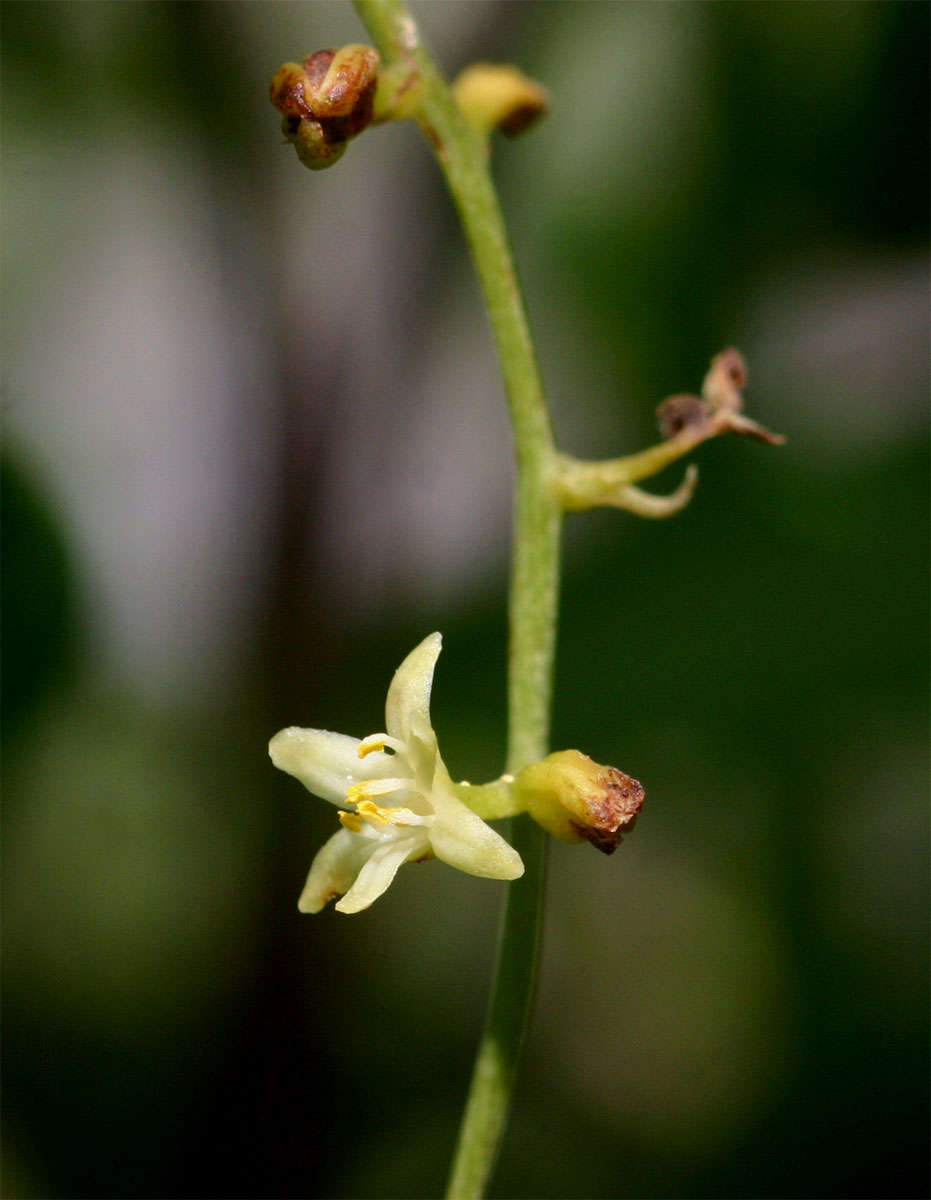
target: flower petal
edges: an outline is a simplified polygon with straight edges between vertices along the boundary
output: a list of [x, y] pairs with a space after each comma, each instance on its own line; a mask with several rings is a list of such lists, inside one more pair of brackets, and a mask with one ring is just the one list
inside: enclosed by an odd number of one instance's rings
[[386, 703], [386, 727], [388, 734], [409, 744], [412, 737], [424, 737], [430, 729], [430, 698], [435, 665], [442, 647], [442, 635], [436, 632], [429, 635], [408, 655], [396, 672], [389, 687]]
[[351, 785], [371, 779], [387, 777], [397, 773], [397, 758], [380, 751], [374, 751], [359, 759], [358, 752], [359, 740], [342, 734], [321, 730], [289, 727], [276, 734], [269, 743], [269, 754], [275, 766], [297, 778], [313, 794], [341, 807], [345, 805], [346, 792]]
[[437, 858], [458, 869], [475, 876], [510, 880], [518, 878], [524, 873], [524, 866], [520, 856], [503, 838], [454, 795], [443, 761], [438, 760], [431, 800], [434, 808], [435, 818], [430, 830], [430, 839], [433, 851]]
[[379, 842], [356, 835], [345, 829], [341, 829], [324, 844], [315, 856], [298, 904], [299, 910], [304, 913], [315, 913], [324, 908], [328, 901], [349, 891], [365, 865], [366, 861], [379, 846]]
[[355, 913], [368, 907], [388, 889], [401, 865], [410, 857], [423, 857], [429, 850], [429, 844], [425, 834], [415, 837], [389, 838], [379, 844], [362, 868], [354, 884], [344, 897], [335, 906], [337, 910], [346, 913]]

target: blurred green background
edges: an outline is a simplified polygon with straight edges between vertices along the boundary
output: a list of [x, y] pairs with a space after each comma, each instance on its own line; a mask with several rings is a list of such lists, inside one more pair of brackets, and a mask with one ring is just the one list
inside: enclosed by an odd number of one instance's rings
[[[404, 654], [432, 628], [444, 630], [433, 714], [452, 773], [480, 780], [501, 767], [511, 446], [490, 338], [448, 198], [412, 125], [367, 132], [332, 172], [309, 175], [281, 139], [266, 87], [280, 61], [364, 36], [348, 3], [6, 4], [4, 62], [5, 1197], [433, 1197], [440, 1194], [484, 1007], [501, 886], [433, 866], [407, 871], [369, 913], [300, 917], [295, 904], [314, 850], [334, 828], [333, 812], [267, 763], [267, 737], [291, 722], [363, 735], [381, 727], [385, 686]], [[636, 774], [649, 798], [636, 832], [610, 860], [585, 847], [553, 846], [544, 959], [535, 1020], [510, 1132], [491, 1194], [498, 1197], [865, 1197], [926, 1195], [927, 767], [927, 6], [919, 3], [466, 3], [417, 5], [424, 31], [450, 75], [473, 59], [516, 60], [552, 91], [552, 114], [530, 134], [495, 147], [495, 164], [563, 449], [597, 457], [632, 451], [654, 438], [654, 405], [668, 393], [696, 390], [711, 354], [734, 343], [751, 362], [750, 414], [789, 436], [784, 450], [725, 440], [700, 451], [701, 485], [690, 508], [666, 523], [606, 512], [569, 519], [553, 740]]]

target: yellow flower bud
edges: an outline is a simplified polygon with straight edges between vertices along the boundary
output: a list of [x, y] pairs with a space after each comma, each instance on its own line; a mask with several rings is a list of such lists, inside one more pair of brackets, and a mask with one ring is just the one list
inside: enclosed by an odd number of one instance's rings
[[606, 854], [613, 853], [626, 833], [631, 830], [644, 801], [645, 793], [639, 782], [617, 769], [599, 764], [575, 749], [553, 753], [543, 760], [526, 768], [517, 776], [516, 785], [521, 800], [532, 817], [552, 835], [566, 842], [588, 841]]
[[486, 135], [496, 128], [509, 135], [515, 135], [521, 132], [547, 111], [549, 100], [545, 90], [513, 65], [477, 63], [464, 69], [451, 87], [458, 105], [478, 133]]

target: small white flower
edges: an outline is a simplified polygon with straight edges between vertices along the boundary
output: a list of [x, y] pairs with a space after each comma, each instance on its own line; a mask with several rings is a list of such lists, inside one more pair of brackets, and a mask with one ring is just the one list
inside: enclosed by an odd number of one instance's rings
[[332, 897], [341, 896], [335, 908], [349, 914], [366, 908], [388, 888], [402, 863], [435, 857], [474, 876], [512, 880], [523, 874], [523, 864], [518, 853], [458, 798], [438, 749], [429, 709], [433, 675], [442, 642], [440, 633], [433, 633], [411, 652], [394, 675], [386, 700], [386, 733], [375, 733], [361, 740], [328, 731], [290, 727], [273, 736], [268, 749], [274, 765], [298, 778], [312, 793], [338, 806], [342, 829], [329, 839], [315, 856], [298, 907], [306, 913], [319, 912]]

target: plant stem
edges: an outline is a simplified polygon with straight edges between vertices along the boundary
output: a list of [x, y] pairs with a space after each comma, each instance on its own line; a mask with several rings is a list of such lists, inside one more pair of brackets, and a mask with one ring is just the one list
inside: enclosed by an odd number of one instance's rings
[[[462, 222], [483, 292], [503, 372], [514, 434], [517, 473], [510, 609], [507, 771], [514, 773], [547, 753], [552, 689], [562, 511], [555, 484], [556, 458], [536, 357], [496, 195], [488, 170], [486, 148], [463, 116], [425, 48], [407, 6], [399, 0], [356, 0], [356, 7], [387, 67], [406, 63], [420, 78], [419, 104], [415, 116], [442, 169]], [[483, 1195], [504, 1129], [535, 982], [545, 878], [546, 834], [524, 816], [511, 822], [511, 837], [525, 864], [525, 876], [509, 886], [499, 941], [497, 964], [490, 1005], [463, 1120], [448, 1193], [450, 1200], [472, 1200]]]

